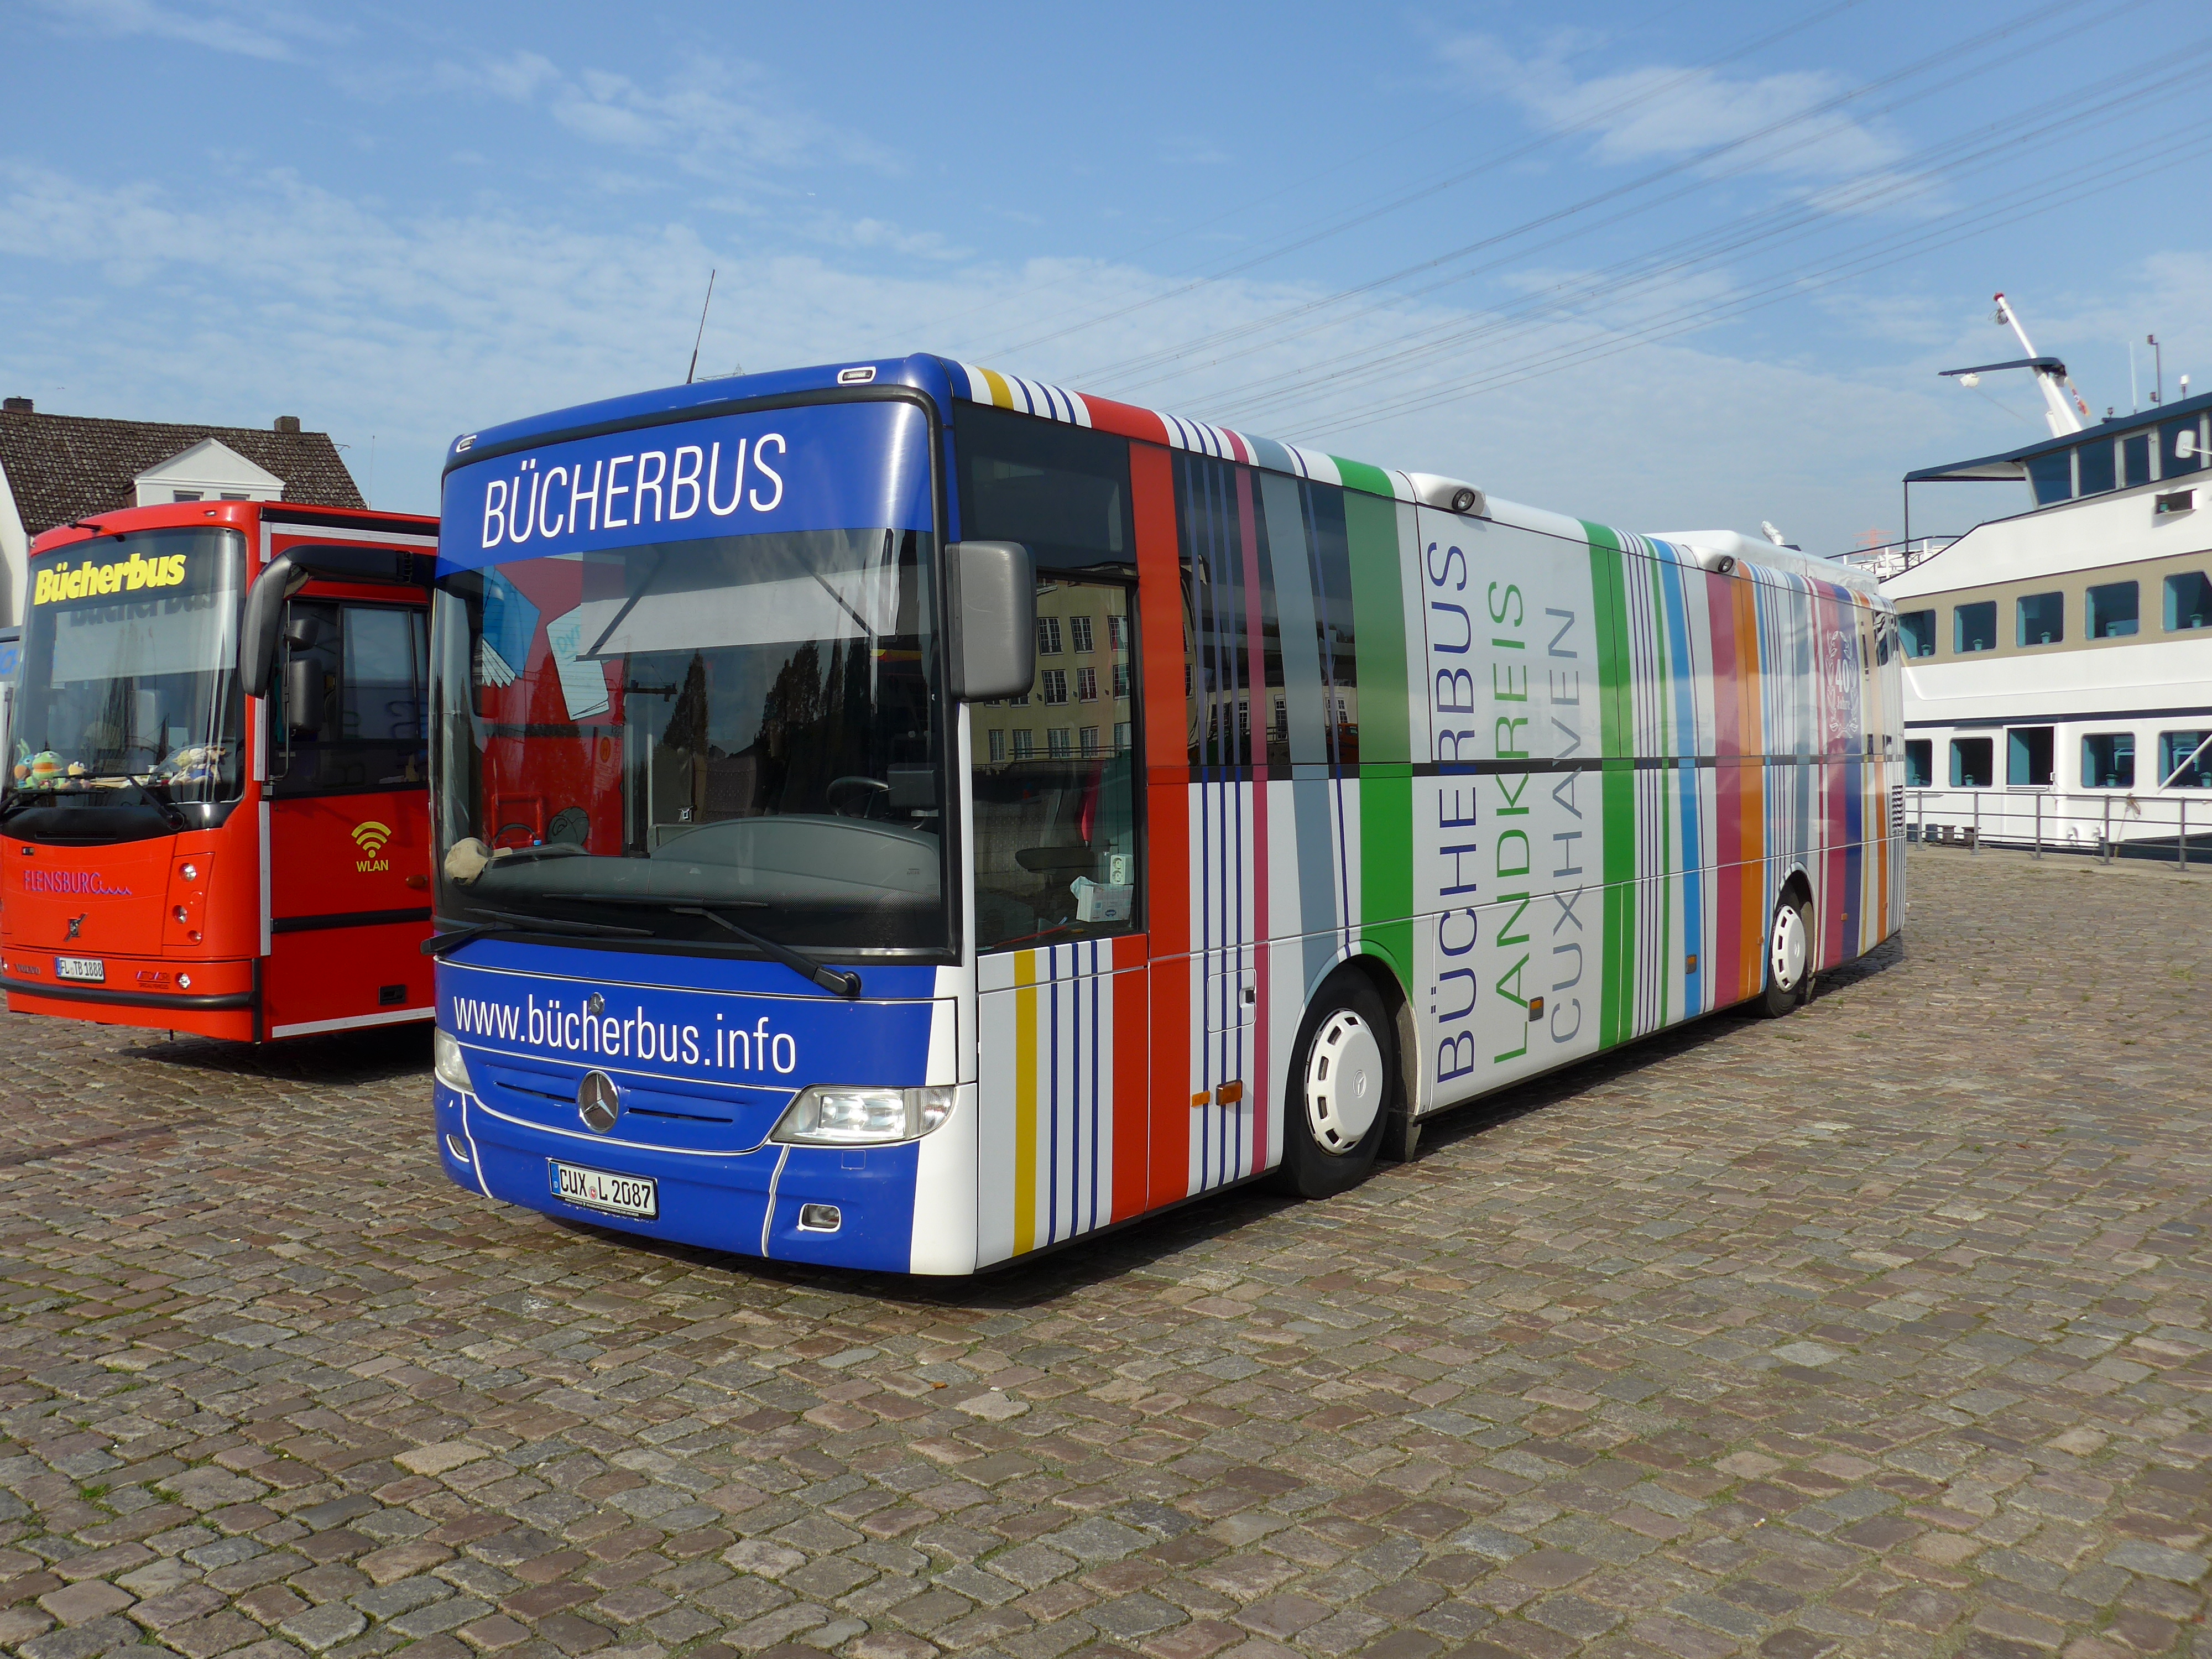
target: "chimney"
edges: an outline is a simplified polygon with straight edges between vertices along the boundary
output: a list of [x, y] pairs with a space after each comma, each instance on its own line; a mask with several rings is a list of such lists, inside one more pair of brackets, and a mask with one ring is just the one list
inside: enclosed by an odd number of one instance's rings
[[282, 434], [299, 434], [301, 429], [301, 418], [296, 416], [278, 416], [274, 422], [274, 431]]
[[0, 401], [0, 410], [9, 413], [29, 414], [33, 412], [33, 400], [28, 397], [10, 396]]

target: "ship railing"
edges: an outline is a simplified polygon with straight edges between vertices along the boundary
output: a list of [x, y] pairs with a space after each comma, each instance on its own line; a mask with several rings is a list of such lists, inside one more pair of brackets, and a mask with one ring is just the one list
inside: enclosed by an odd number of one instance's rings
[[2183, 869], [2212, 866], [2212, 791], [2137, 792], [2119, 787], [2072, 793], [2034, 787], [1903, 788], [1902, 828], [1908, 842], [1964, 848], [1970, 852], [2000, 847], [2026, 851], [2039, 860], [2047, 854], [2085, 855], [2109, 863], [2117, 858], [2164, 860]]
[[1848, 564], [1866, 570], [1878, 580], [1886, 580], [1909, 571], [1952, 544], [1958, 537], [1941, 536], [1881, 544], [1826, 556], [1832, 562]]

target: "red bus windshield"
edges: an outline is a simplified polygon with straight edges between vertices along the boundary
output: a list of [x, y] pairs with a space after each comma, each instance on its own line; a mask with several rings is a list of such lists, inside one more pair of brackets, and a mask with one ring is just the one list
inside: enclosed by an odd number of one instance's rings
[[241, 709], [234, 669], [245, 544], [237, 532], [212, 526], [149, 531], [80, 543], [33, 562], [6, 799], [10, 817], [28, 811], [137, 809], [156, 821], [143, 833], [155, 833], [177, 803], [234, 800], [240, 793]]

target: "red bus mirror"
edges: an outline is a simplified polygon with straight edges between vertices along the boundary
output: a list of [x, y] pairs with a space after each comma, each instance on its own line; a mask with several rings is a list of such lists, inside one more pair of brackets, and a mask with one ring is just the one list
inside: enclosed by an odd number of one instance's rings
[[431, 558], [404, 550], [368, 546], [297, 546], [273, 558], [247, 591], [239, 641], [239, 672], [246, 696], [266, 696], [273, 688], [276, 654], [286, 600], [309, 580], [317, 579], [381, 584], [427, 586], [431, 579]]
[[285, 726], [289, 734], [311, 740], [320, 738], [325, 721], [325, 691], [322, 664], [314, 656], [293, 656], [287, 659], [284, 678]]

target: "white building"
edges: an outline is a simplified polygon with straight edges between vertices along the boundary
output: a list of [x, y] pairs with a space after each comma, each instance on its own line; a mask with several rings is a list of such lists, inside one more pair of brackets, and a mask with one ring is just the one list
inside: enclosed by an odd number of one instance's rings
[[19, 625], [22, 618], [29, 544], [45, 531], [90, 514], [130, 507], [198, 500], [275, 501], [356, 508], [366, 504], [328, 434], [302, 430], [297, 416], [280, 416], [270, 430], [39, 414], [27, 398], [10, 397], [0, 403], [0, 629]]

